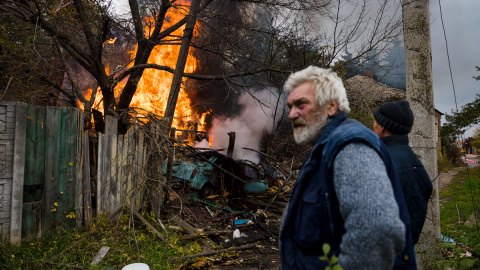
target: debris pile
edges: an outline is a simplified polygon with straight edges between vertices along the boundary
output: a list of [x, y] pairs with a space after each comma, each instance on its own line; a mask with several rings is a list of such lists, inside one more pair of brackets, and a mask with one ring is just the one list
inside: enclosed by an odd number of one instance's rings
[[[253, 262], [239, 257], [239, 251], [248, 252], [252, 256], [265, 253], [270, 254], [272, 259], [265, 258], [265, 264], [274, 264], [268, 267], [278, 268], [280, 262], [278, 258], [278, 235], [281, 216], [288, 201], [290, 188], [294, 181], [289, 181], [291, 177], [285, 179], [281, 176], [271, 180], [271, 184], [263, 193], [229, 190], [224, 187], [220, 188], [216, 194], [204, 197], [201, 190], [184, 188], [171, 192], [169, 201], [165, 205], [165, 218], [161, 217], [167, 228], [167, 232], [177, 233], [179, 241], [196, 241], [201, 244], [205, 252], [177, 258], [169, 259], [175, 261], [197, 258], [187, 269], [201, 269], [207, 265], [215, 265], [227, 270], [229, 265], [234, 269], [241, 264], [248, 264]], [[213, 256], [221, 253], [223, 256]]]

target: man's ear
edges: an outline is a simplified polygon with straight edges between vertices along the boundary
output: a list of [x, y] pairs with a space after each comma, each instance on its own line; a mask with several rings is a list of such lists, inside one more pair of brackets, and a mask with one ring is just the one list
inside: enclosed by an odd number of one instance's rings
[[332, 100], [331, 100], [326, 104], [327, 108], [327, 112], [328, 116], [331, 116], [337, 114], [338, 106], [338, 101], [334, 99]]
[[380, 127], [379, 133], [380, 131], [379, 137], [382, 138], [386, 136], [387, 129], [386, 131], [385, 127], [381, 126]]

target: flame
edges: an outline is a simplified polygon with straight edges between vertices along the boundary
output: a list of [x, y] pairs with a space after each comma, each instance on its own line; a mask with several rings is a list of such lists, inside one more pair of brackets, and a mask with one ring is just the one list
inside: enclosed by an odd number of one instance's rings
[[[153, 69], [145, 69], [143, 75], [138, 83], [136, 92], [130, 105], [132, 107], [139, 107], [156, 114], [160, 116], [164, 115], [173, 78], [173, 74], [164, 71]], [[208, 112], [201, 115], [197, 115], [192, 108], [192, 103], [185, 89], [185, 84], [186, 80], [184, 77], [178, 97], [172, 127], [183, 130], [191, 130], [195, 128], [199, 131], [206, 131], [205, 118]], [[149, 57], [148, 62], [169, 67], [175, 69], [176, 63], [180, 48], [180, 41], [174, 38], [183, 36], [185, 25], [170, 34], [174, 37], [167, 38], [175, 45], [164, 44], [155, 46]], [[180, 8], [171, 8], [167, 14], [163, 24], [162, 30], [163, 30], [173, 25], [187, 15], [190, 1], [186, 0], [176, 1]], [[193, 55], [189, 53], [186, 63], [184, 73], [192, 73], [197, 69], [198, 61]], [[152, 33], [155, 27], [155, 20], [151, 16], [144, 18], [144, 28], [145, 36], [149, 37]], [[115, 87], [115, 96], [118, 97], [126, 83], [126, 78]], [[100, 92], [98, 92], [94, 107], [100, 108], [104, 107], [101, 103], [102, 97]], [[129, 52], [132, 60], [134, 59], [138, 46], [137, 44], [134, 50]], [[197, 22], [194, 33], [195, 36], [201, 24]], [[193, 145], [193, 136], [188, 135], [188, 141]], [[93, 89], [88, 89], [85, 95], [90, 96]], [[108, 65], [105, 70], [108, 75], [110, 72]], [[133, 60], [128, 66], [128, 68], [133, 66]], [[116, 40], [106, 42], [112, 44]]]
[[108, 44], [113, 45], [117, 39], [117, 37], [113, 37], [115, 38], [112, 38], [108, 40], [105, 41], [103, 45], [104, 47], [106, 42], [106, 44]]

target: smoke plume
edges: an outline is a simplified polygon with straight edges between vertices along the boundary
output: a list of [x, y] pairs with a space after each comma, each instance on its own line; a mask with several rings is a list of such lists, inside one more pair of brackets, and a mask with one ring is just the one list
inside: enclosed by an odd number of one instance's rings
[[[212, 144], [213, 149], [227, 149], [229, 141], [228, 132], [235, 132], [236, 136], [233, 157], [236, 160], [240, 159], [249, 160], [255, 163], [259, 162], [259, 158], [258, 153], [242, 148], [249, 148], [259, 151], [262, 138], [265, 134], [270, 134], [274, 131], [275, 125], [282, 116], [284, 109], [284, 96], [278, 96], [279, 92], [277, 89], [269, 88], [261, 91], [252, 93], [255, 98], [248, 93], [244, 93], [239, 97], [238, 104], [241, 107], [238, 115], [232, 118], [214, 118], [211, 132], [213, 137]], [[198, 143], [197, 148], [205, 143]], [[222, 153], [226, 154], [226, 150]]]

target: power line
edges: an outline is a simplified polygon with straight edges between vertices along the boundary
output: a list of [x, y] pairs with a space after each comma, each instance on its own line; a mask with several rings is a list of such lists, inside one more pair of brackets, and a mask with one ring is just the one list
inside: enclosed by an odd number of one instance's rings
[[451, 67], [450, 59], [449, 55], [448, 44], [446, 36], [446, 33], [444, 25], [442, 10], [441, 4], [441, 0], [439, 0], [440, 14], [441, 21], [444, 34], [444, 37], [446, 45], [446, 50], [449, 68], [450, 73], [451, 77], [452, 84], [455, 102], [456, 107], [456, 111], [458, 114], [458, 109], [456, 97], [456, 93], [454, 84], [453, 75]]
[[[439, 0], [440, 17], [444, 34], [444, 37], [446, 45], [446, 50], [449, 68], [452, 84], [453, 90], [456, 109], [457, 114], [458, 112], [458, 107], [456, 97], [456, 93], [454, 83], [453, 76], [449, 54], [448, 45], [445, 28], [443, 18], [443, 16], [441, 4], [441, 0]], [[475, 226], [477, 234], [477, 237], [480, 238], [480, 234], [478, 226], [477, 215], [477, 211], [471, 182], [470, 177], [469, 169], [467, 164], [466, 166], [467, 176], [469, 187], [471, 194], [472, 205], [474, 217], [475, 217]], [[464, 141], [463, 134], [460, 134], [460, 138], [462, 142]], [[464, 159], [466, 159], [466, 150], [465, 153]]]

